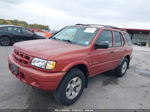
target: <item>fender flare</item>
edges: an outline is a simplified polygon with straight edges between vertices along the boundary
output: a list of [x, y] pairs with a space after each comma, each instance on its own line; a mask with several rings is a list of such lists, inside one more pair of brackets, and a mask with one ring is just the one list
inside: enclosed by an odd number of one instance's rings
[[[129, 58], [131, 57], [130, 56], [129, 54], [126, 54], [121, 60], [118, 66], [120, 66], [125, 58], [128, 56], [129, 56]], [[130, 59], [129, 60], [128, 58], [128, 70], [129, 68]]]
[[[69, 71], [73, 68], [79, 65], [84, 65], [87, 69], [87, 74], [85, 74], [85, 79], [86, 77], [85, 81], [86, 79], [85, 84], [85, 88], [89, 87], [88, 86], [89, 74], [90, 72], [88, 63], [83, 61], [84, 62], [78, 61], [80, 62], [75, 62], [71, 63], [64, 68], [63, 71], [65, 71], [67, 75], [68, 71]], [[67, 76], [65, 74], [62, 80]]]
[[64, 67], [62, 71], [68, 72], [66, 71], [68, 71], [72, 68], [78, 65], [82, 65], [86, 66], [86, 67], [89, 73], [90, 71], [89, 72], [89, 67], [88, 63], [83, 61], [84, 62], [78, 61], [76, 62], [74, 62], [69, 64], [65, 67]]

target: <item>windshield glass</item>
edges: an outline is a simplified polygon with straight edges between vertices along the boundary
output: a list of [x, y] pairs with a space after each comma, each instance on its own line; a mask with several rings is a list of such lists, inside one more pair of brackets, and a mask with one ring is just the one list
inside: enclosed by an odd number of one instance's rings
[[65, 28], [52, 37], [52, 39], [64, 41], [75, 44], [77, 44], [85, 46], [89, 45], [93, 39], [96, 35], [98, 31], [98, 30], [97, 28], [85, 27], [67, 27]]

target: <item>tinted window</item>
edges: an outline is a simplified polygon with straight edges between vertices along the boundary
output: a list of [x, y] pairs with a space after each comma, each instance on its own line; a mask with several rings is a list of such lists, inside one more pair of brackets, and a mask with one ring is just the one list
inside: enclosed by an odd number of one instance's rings
[[21, 30], [21, 28], [15, 27], [13, 27], [13, 32], [18, 33], [22, 33]]
[[109, 47], [112, 47], [112, 31], [103, 31], [98, 39], [96, 43], [102, 43], [107, 42], [109, 45]]
[[0, 30], [4, 30], [7, 31], [7, 27], [0, 27]]
[[34, 33], [28, 30], [23, 28], [23, 30], [22, 28], [23, 34], [30, 35], [32, 35]]
[[124, 40], [122, 34], [119, 32], [114, 32], [115, 37], [115, 41], [116, 45], [115, 46], [117, 47], [125, 45], [124, 44]]
[[12, 26], [8, 27], [7, 26], [7, 30], [11, 32], [18, 33], [22, 33], [20, 28], [16, 27], [10, 27]]
[[13, 31], [13, 27], [7, 27], [7, 30], [12, 32]]
[[132, 42], [130, 37], [128, 33], [124, 33], [125, 38], [128, 44], [131, 45], [132, 45]]

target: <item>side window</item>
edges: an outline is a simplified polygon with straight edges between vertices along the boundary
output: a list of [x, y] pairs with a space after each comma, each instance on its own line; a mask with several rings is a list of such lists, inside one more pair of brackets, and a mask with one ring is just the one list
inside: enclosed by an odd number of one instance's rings
[[96, 42], [97, 43], [102, 43], [107, 42], [109, 45], [109, 47], [112, 47], [113, 40], [112, 37], [112, 31], [110, 31], [106, 30], [108, 31], [103, 31], [100, 36]]
[[13, 32], [21, 34], [22, 33], [20, 28], [16, 27], [14, 27], [13, 30]]
[[128, 33], [124, 33], [125, 38], [128, 44], [128, 45], [132, 45], [132, 42], [130, 37]]
[[124, 41], [122, 34], [119, 32], [114, 32], [115, 37], [115, 41], [116, 45], [114, 46], [118, 47], [123, 46], [125, 42]]
[[20, 28], [16, 27], [10, 27], [12, 26], [8, 27], [7, 28], [8, 31], [21, 34], [22, 33]]
[[11, 32], [13, 32], [13, 28], [11, 27], [7, 27], [7, 30]]
[[28, 35], [33, 35], [33, 32], [30, 31], [26, 29], [22, 28], [23, 34]]

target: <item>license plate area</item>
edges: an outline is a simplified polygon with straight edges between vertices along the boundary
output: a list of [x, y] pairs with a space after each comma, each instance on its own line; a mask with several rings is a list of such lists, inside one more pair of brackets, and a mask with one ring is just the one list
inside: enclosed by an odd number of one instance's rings
[[15, 64], [11, 64], [10, 67], [10, 68], [13, 74], [14, 73], [16, 75], [20, 74], [19, 73], [19, 66], [18, 68]]

